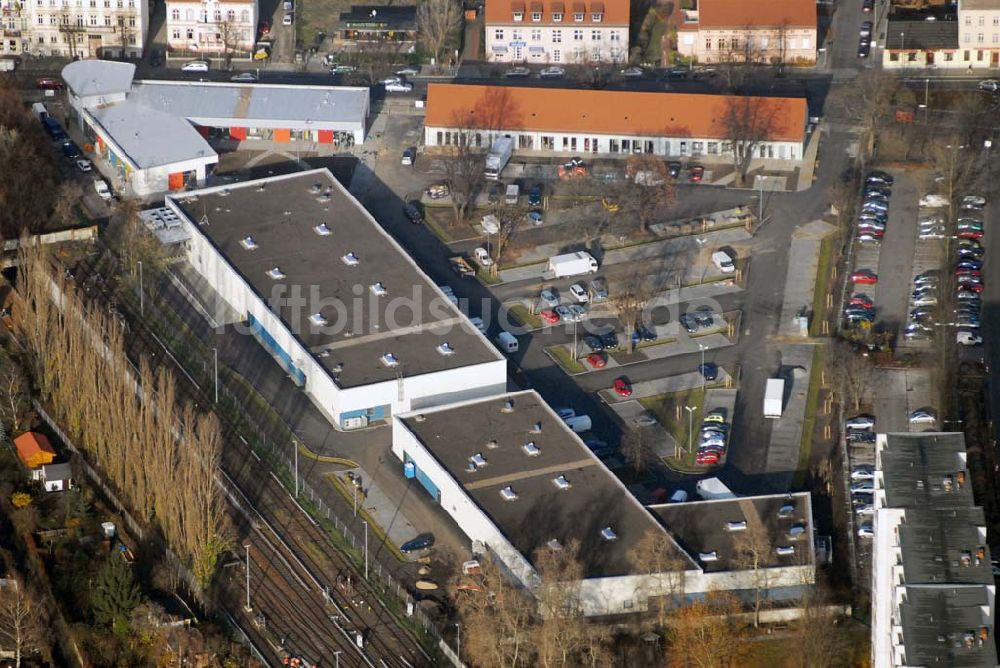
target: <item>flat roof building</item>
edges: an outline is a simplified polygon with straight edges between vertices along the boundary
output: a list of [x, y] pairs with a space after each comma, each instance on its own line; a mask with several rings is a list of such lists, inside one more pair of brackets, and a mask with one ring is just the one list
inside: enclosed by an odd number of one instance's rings
[[165, 204], [180, 219], [188, 261], [204, 278], [336, 427], [348, 430], [390, 418], [394, 413], [502, 391], [506, 385], [506, 361], [364, 208], [325, 168], [168, 196]]
[[[449, 514], [472, 544], [484, 546], [518, 582], [532, 589], [540, 584], [534, 565], [537, 552], [577, 543], [585, 577], [581, 584], [581, 605], [588, 616], [646, 611], [651, 600], [671, 593], [662, 588], [682, 580], [684, 596], [694, 597], [717, 588], [742, 594], [753, 588], [753, 575], [740, 558], [739, 534], [761, 531], [769, 546], [758, 562], [769, 575], [764, 597], [794, 597], [813, 584], [812, 518], [809, 494], [785, 495], [644, 507], [533, 390], [510, 393], [397, 415], [393, 423], [393, 452], [403, 464], [404, 475], [415, 480]], [[645, 573], [633, 563], [630, 553], [649, 534], [662, 537], [664, 546], [673, 546], [676, 579]]]
[[878, 435], [876, 445], [875, 507], [872, 582], [872, 649], [874, 666], [919, 666], [938, 665], [995, 667], [998, 660], [994, 636], [995, 588], [983, 509], [975, 505], [966, 459], [963, 433], [892, 433]]
[[724, 121], [729, 105], [748, 103], [761, 118], [766, 118], [770, 136], [757, 147], [760, 159], [802, 160], [806, 135], [808, 110], [805, 98], [775, 98], [679, 93], [430, 83], [428, 87], [425, 142], [429, 148], [454, 146], [464, 133], [474, 145], [488, 148], [494, 137], [508, 136], [514, 139], [515, 152], [543, 156], [623, 157], [643, 153], [672, 158], [703, 157], [730, 160], [730, 135]]
[[269, 148], [285, 143], [308, 142], [311, 151], [340, 150], [364, 142], [369, 106], [368, 88], [173, 81], [134, 81], [135, 65], [99, 60], [84, 60], [71, 63], [63, 69], [71, 110], [95, 151], [115, 173], [114, 185], [122, 194], [144, 196], [156, 193], [181, 190], [203, 184], [209, 171], [219, 160], [208, 139], [226, 140], [226, 148]]

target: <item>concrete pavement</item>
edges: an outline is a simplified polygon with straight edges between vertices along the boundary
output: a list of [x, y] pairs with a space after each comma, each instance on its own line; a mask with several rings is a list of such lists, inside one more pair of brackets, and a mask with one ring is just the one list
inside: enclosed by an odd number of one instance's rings
[[779, 335], [797, 337], [808, 336], [808, 324], [804, 333], [796, 317], [803, 309], [811, 316], [817, 279], [817, 273], [822, 239], [837, 231], [834, 226], [822, 221], [814, 221], [796, 230], [792, 236], [789, 252], [789, 263], [785, 281], [785, 286], [778, 331]]

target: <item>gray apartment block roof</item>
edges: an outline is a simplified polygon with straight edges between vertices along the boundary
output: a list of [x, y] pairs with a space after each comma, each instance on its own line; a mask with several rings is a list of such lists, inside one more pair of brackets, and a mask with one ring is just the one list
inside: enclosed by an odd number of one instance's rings
[[905, 581], [911, 584], [972, 584], [993, 585], [993, 580], [990, 559], [990, 551], [985, 540], [985, 518], [981, 507], [951, 508], [919, 507], [906, 510], [904, 519], [898, 527]]
[[354, 130], [359, 124], [364, 127], [368, 109], [369, 89], [359, 87], [301, 86], [286, 85], [144, 80], [136, 83], [128, 98], [150, 108], [185, 118], [200, 125], [219, 127], [229, 126], [271, 128]]
[[72, 478], [72, 466], [68, 463], [55, 463], [53, 464], [47, 464], [42, 466], [42, 473], [45, 480], [53, 481], [56, 480], [67, 480]]
[[[983, 610], [989, 608], [991, 596], [984, 586], [922, 586], [905, 586], [905, 601], [900, 610], [904, 639], [906, 666], [946, 666], [995, 668], [998, 660], [992, 620], [983, 615]], [[980, 635], [983, 627], [987, 628], [985, 640]]]
[[[628, 553], [647, 532], [664, 532], [662, 527], [654, 518], [545, 403], [535, 391], [527, 391], [401, 416], [405, 425], [515, 547], [529, 561], [554, 538], [562, 545], [578, 540], [586, 577], [610, 577], [634, 572]], [[610, 528], [615, 538], [611, 540], [602, 537], [602, 530]], [[517, 497], [507, 501], [501, 494], [507, 488]], [[538, 452], [530, 456], [525, 447], [530, 442]], [[470, 465], [477, 454], [483, 461], [477, 468]], [[561, 475], [569, 486], [564, 488], [555, 482]]]
[[959, 48], [958, 21], [952, 20], [920, 21], [894, 21], [890, 20], [887, 27], [885, 48], [889, 50], [946, 50]]
[[217, 157], [216, 153], [202, 136], [185, 119], [141, 106], [130, 99], [120, 103], [90, 108], [89, 112], [97, 122], [121, 148], [139, 169], [144, 169], [172, 164], [204, 157]]
[[63, 79], [72, 92], [79, 97], [87, 97], [127, 93], [131, 86], [136, 68], [134, 64], [129, 63], [92, 59], [81, 59], [65, 66], [61, 73]]
[[[325, 168], [201, 190], [169, 198], [197, 228], [305, 347], [315, 353], [327, 350], [319, 359], [341, 387], [352, 387], [504, 359], [478, 332], [405, 252]], [[396, 366], [387, 366], [381, 358], [388, 353], [394, 355]], [[350, 267], [342, 258], [352, 253], [358, 262]], [[372, 290], [377, 283], [388, 293], [379, 297]], [[268, 273], [276, 267], [281, 273], [274, 279]], [[246, 238], [253, 239], [252, 249], [246, 248]], [[438, 349], [447, 342], [448, 355]], [[326, 320], [314, 321], [314, 313]], [[326, 234], [316, 232], [321, 224]]]
[[[812, 564], [814, 560], [811, 497], [808, 492], [783, 496], [773, 495], [667, 504], [650, 507], [685, 550], [695, 558], [702, 554], [714, 553], [715, 561], [700, 561], [705, 572], [739, 570], [747, 566], [741, 563], [741, 554], [747, 554], [744, 547], [749, 545], [748, 532], [756, 530], [766, 538], [759, 544], [767, 546], [767, 553], [763, 556], [761, 566], [772, 567]], [[777, 548], [794, 548], [793, 554], [778, 554]], [[779, 508], [791, 506], [791, 513], [779, 515]]]
[[974, 505], [970, 480], [965, 461], [965, 447], [963, 433], [922, 432], [918, 433], [891, 433], [886, 435], [886, 445], [879, 454], [887, 507], [902, 508], [932, 507], [937, 508], [951, 507], [968, 508]]

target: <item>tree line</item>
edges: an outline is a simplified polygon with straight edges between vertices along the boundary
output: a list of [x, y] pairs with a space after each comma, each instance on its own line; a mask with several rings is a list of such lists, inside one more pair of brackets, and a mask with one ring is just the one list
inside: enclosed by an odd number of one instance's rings
[[226, 544], [222, 534], [223, 501], [214, 480], [221, 452], [221, 429], [216, 417], [177, 399], [175, 378], [164, 368], [155, 374], [144, 357], [135, 369], [125, 352], [123, 323], [97, 305], [84, 303], [43, 249], [23, 239], [15, 301], [11, 311], [16, 333], [27, 349], [31, 375], [38, 392], [66, 431], [141, 523], [156, 529], [204, 589], [209, 583]]

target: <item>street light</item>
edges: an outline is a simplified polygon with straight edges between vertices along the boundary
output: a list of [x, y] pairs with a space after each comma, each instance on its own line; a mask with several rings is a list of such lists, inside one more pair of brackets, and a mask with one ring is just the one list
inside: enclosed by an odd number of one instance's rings
[[698, 346], [701, 353], [701, 365], [699, 369], [701, 373], [702, 377], [702, 385], [703, 395], [704, 397], [706, 381], [705, 374], [705, 356], [706, 346], [700, 343], [699, 342]]
[[365, 570], [365, 578], [368, 579], [369, 577], [369, 570], [368, 547], [368, 522], [363, 520], [364, 528], [364, 548]]
[[693, 424], [693, 414], [696, 408], [689, 406], [683, 406], [688, 413], [689, 419], [688, 446], [687, 451], [690, 453], [692, 450]]
[[139, 278], [139, 290], [140, 308], [140, 312], [141, 316], [144, 316], [144, 301], [143, 278], [143, 265], [142, 261], [137, 261], [138, 266]]
[[244, 545], [246, 552], [246, 599], [245, 610], [249, 613], [252, 609], [250, 601], [250, 566], [251, 564], [249, 551], [250, 547], [249, 543]]
[[763, 199], [764, 183], [767, 178], [767, 175], [759, 175], [758, 177], [760, 185], [759, 192], [759, 207], [758, 224], [761, 224], [763, 221]]
[[456, 654], [461, 666], [461, 624], [456, 622], [457, 634], [457, 645]]
[[218, 369], [218, 352], [217, 348], [213, 347], [213, 353], [214, 385], [214, 393], [215, 403], [217, 404], [219, 400], [219, 392]]

